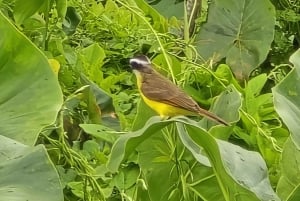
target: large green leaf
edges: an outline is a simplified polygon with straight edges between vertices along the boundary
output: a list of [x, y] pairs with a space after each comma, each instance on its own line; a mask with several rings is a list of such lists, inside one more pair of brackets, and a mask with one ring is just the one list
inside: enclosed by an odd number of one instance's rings
[[0, 13], [0, 44], [1, 48], [0, 55], [0, 112], [0, 134], [16, 140], [25, 144], [30, 145], [34, 144], [39, 133], [42, 128], [54, 122], [62, 103], [62, 94], [56, 76], [52, 71], [45, 56], [23, 35]]
[[268, 179], [267, 168], [262, 158], [258, 153], [245, 150], [237, 146], [221, 140], [217, 140], [206, 131], [200, 127], [197, 122], [188, 119], [183, 116], [164, 121], [160, 121], [156, 118], [151, 118], [142, 129], [137, 131], [120, 137], [114, 145], [108, 166], [111, 170], [116, 171], [124, 157], [128, 157], [134, 150], [138, 146], [146, 139], [155, 134], [167, 125], [176, 121], [177, 129], [181, 138], [185, 138], [188, 134], [196, 144], [187, 147], [194, 155], [200, 152], [200, 146], [202, 146], [206, 152], [217, 178], [218, 182], [223, 194], [223, 198], [230, 201], [237, 200], [249, 201], [260, 200], [279, 200], [272, 189]]
[[[209, 133], [198, 127], [197, 127], [195, 123], [191, 121], [185, 121], [177, 124], [180, 136], [189, 135], [196, 144], [201, 147], [189, 147], [191, 152], [195, 154], [199, 152], [200, 148], [203, 147], [213, 167], [220, 186], [223, 190], [223, 195], [226, 200], [240, 200], [244, 201], [263, 200], [267, 201], [270, 200], [278, 200], [277, 196], [272, 189], [267, 174], [267, 168], [265, 163], [261, 156], [256, 152], [249, 151], [225, 141], [214, 139]], [[231, 186], [236, 186], [225, 193], [224, 190]]]
[[280, 180], [279, 181], [277, 187], [278, 194], [282, 200], [295, 201], [300, 199], [300, 181], [299, 177], [300, 169], [300, 137], [299, 133], [300, 125], [299, 127], [300, 117], [300, 88], [298, 84], [297, 84], [300, 78], [300, 49], [290, 57], [290, 61], [294, 64], [294, 68], [272, 91], [274, 95], [274, 102], [275, 108], [279, 115], [287, 126], [292, 136], [287, 141], [284, 147], [282, 154], [281, 167], [282, 167]]
[[[147, 191], [142, 191], [143, 195], [146, 194], [152, 199], [142, 199], [143, 201], [150, 200], [162, 201], [166, 200], [173, 201], [184, 200], [195, 201], [200, 197], [204, 200], [217, 200], [222, 201], [222, 194], [213, 171], [212, 168], [204, 166], [196, 161], [191, 154], [180, 141], [179, 137], [175, 137], [174, 145], [168, 140], [170, 136], [168, 137], [162, 132], [158, 131], [155, 135], [146, 140], [137, 148], [138, 154], [138, 163], [145, 177], [145, 182], [147, 185]], [[170, 135], [176, 135], [176, 131]], [[175, 154], [180, 152], [180, 156]], [[174, 146], [176, 146], [175, 151]]]
[[282, 200], [291, 201], [295, 201], [300, 200], [300, 177], [299, 179], [300, 171], [300, 151], [295, 145], [291, 139], [288, 139], [284, 146], [283, 153], [282, 151], [281, 170], [281, 176], [278, 183], [277, 188], [277, 190], [278, 194]]
[[232, 69], [237, 78], [241, 80], [242, 79], [248, 78], [251, 71], [264, 61], [269, 51], [270, 46], [273, 39], [275, 19], [275, 10], [272, 4], [267, 0], [214, 0], [209, 7], [208, 21], [201, 29], [196, 41], [197, 49], [204, 60], [213, 59], [214, 63], [226, 57], [226, 62]]
[[30, 201], [63, 201], [63, 194], [58, 175], [53, 165], [48, 156], [45, 148], [41, 145], [34, 147], [30, 147], [0, 135], [0, 173], [1, 177], [0, 182], [0, 200], [21, 201], [27, 200]]
[[291, 137], [298, 149], [300, 149], [300, 132], [299, 134], [300, 126], [300, 85], [298, 84], [300, 77], [300, 49], [291, 56], [290, 60], [294, 65], [294, 69], [286, 76], [284, 80], [275, 87], [274, 87], [272, 91], [274, 96], [274, 102], [275, 108], [279, 115], [287, 126], [291, 133]]

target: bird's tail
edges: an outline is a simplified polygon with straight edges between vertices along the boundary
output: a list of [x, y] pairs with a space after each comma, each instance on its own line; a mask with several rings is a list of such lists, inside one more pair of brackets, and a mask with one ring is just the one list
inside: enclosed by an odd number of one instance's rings
[[198, 113], [202, 116], [206, 117], [218, 123], [228, 126], [230, 126], [230, 124], [221, 118], [214, 114], [208, 111], [201, 108], [200, 107]]

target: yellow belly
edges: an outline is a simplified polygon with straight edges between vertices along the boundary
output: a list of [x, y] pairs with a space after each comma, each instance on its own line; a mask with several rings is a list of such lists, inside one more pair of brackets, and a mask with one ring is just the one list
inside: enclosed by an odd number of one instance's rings
[[164, 103], [162, 103], [155, 101], [151, 100], [147, 98], [143, 95], [141, 94], [142, 97], [145, 103], [156, 112], [163, 118], [167, 117], [171, 117], [181, 115], [195, 115], [195, 113], [191, 112], [181, 108], [175, 107], [171, 105], [168, 105]]

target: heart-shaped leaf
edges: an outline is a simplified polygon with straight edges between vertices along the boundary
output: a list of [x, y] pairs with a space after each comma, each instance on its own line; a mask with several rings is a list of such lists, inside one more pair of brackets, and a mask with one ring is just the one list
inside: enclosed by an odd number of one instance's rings
[[264, 61], [268, 53], [274, 34], [275, 14], [275, 10], [272, 4], [267, 0], [262, 1], [260, 0], [214, 0], [209, 6], [208, 22], [201, 28], [196, 40], [197, 49], [204, 60], [213, 59], [214, 63], [226, 57], [226, 62], [232, 69], [238, 80], [247, 79], [250, 73]]

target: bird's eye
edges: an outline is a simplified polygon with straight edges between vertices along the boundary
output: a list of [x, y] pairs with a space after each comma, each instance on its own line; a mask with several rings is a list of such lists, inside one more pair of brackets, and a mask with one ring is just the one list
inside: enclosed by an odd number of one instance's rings
[[138, 63], [134, 61], [131, 61], [130, 64], [134, 70], [135, 69], [141, 68], [139, 67], [142, 66]]

